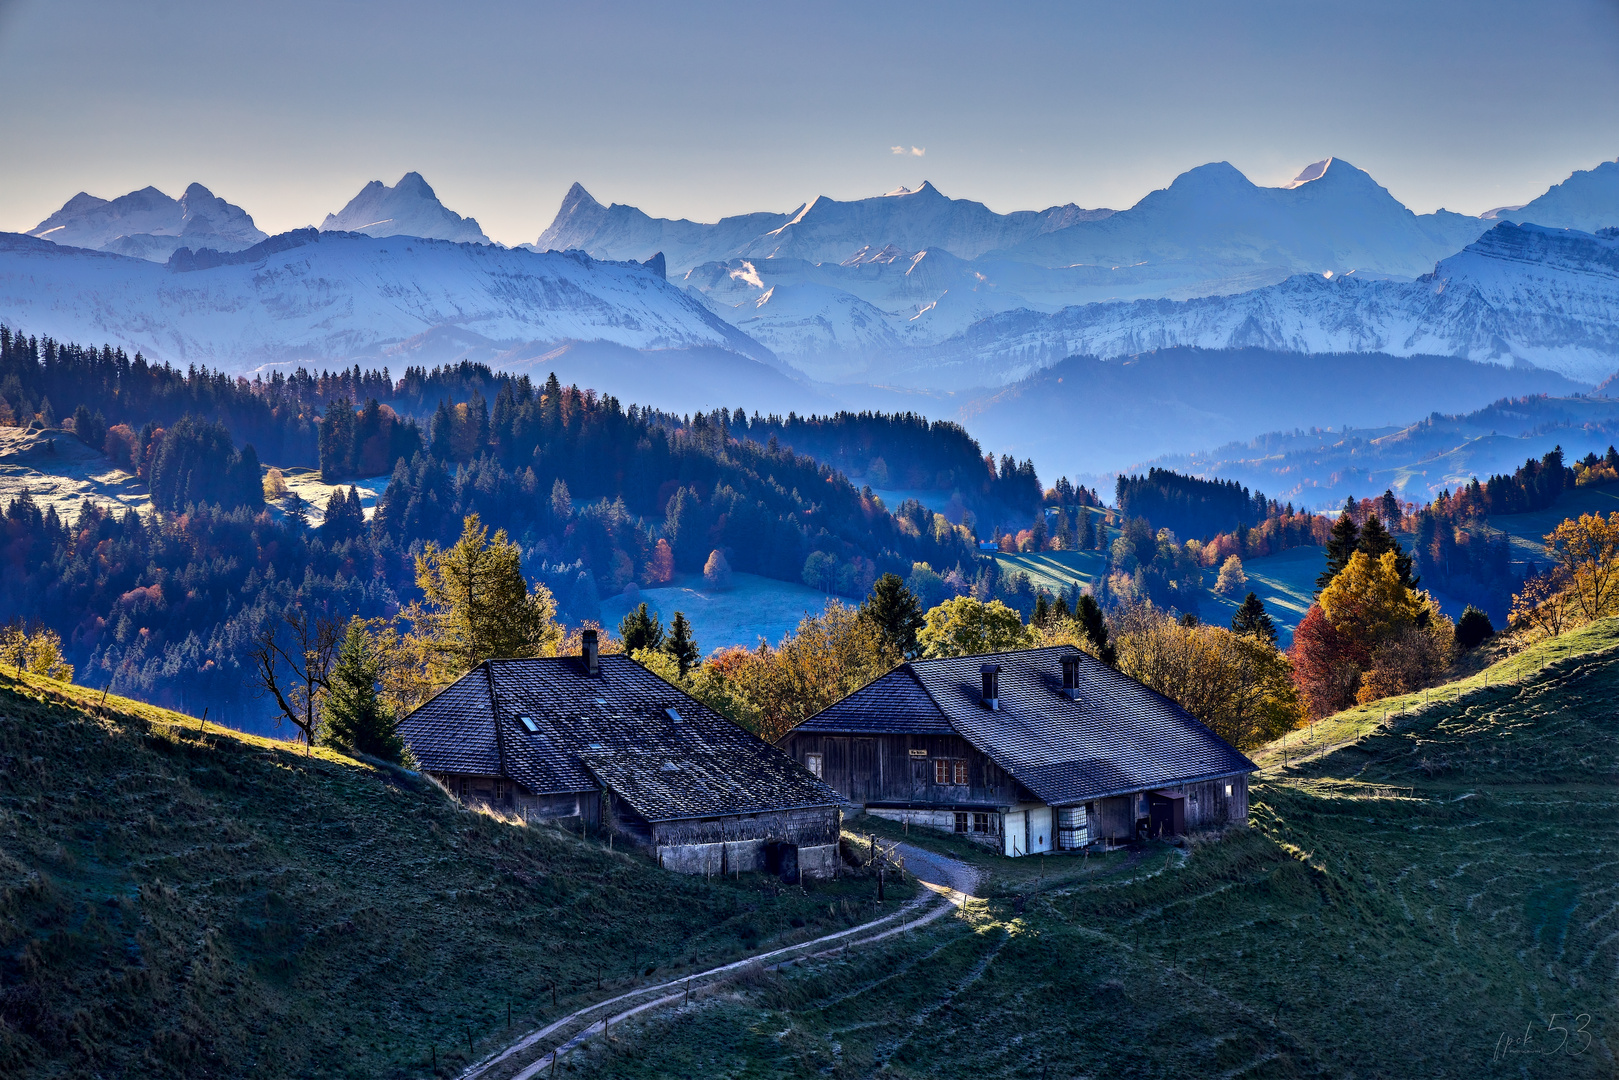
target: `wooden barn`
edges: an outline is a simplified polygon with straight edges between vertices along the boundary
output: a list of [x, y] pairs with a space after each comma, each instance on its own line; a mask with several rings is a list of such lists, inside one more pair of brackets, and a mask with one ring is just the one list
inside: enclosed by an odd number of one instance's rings
[[1247, 777], [1257, 766], [1178, 705], [1071, 646], [906, 663], [798, 725], [782, 744], [810, 772], [874, 815], [960, 833], [1012, 856], [1202, 829], [1248, 820]]
[[621, 655], [598, 655], [595, 634], [587, 632], [582, 656], [486, 661], [402, 720], [399, 730], [422, 768], [466, 802], [480, 802], [534, 819], [575, 817], [609, 826], [646, 847], [663, 867], [693, 874], [761, 870], [822, 876], [834, 872], [841, 819], [841, 798], [793, 759]]

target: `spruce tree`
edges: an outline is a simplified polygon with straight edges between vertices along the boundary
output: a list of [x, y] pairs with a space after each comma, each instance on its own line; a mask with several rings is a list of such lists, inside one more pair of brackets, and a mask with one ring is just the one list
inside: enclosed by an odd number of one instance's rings
[[401, 762], [405, 755], [405, 746], [397, 730], [397, 717], [378, 695], [377, 686], [381, 676], [382, 660], [363, 621], [357, 617], [351, 620], [330, 678], [328, 694], [322, 707], [322, 743], [349, 753], [361, 753], [388, 761]]
[[1088, 639], [1097, 650], [1098, 658], [1110, 666], [1115, 665], [1117, 660], [1115, 649], [1108, 640], [1108, 629], [1101, 609], [1094, 597], [1089, 594], [1085, 594], [1080, 597], [1077, 607], [1077, 618]]
[[643, 602], [634, 610], [628, 613], [620, 623], [619, 632], [625, 653], [633, 653], [640, 650], [657, 650], [662, 646], [665, 635], [659, 616], [649, 610], [648, 604]]
[[1051, 617], [1051, 607], [1047, 593], [1042, 590], [1037, 595], [1032, 621], [1033, 625], [1044, 627]]
[[1473, 605], [1468, 605], [1455, 626], [1454, 635], [1457, 645], [1466, 650], [1471, 650], [1495, 634], [1495, 628], [1485, 612]]
[[448, 461], [452, 454], [452, 443], [454, 423], [452, 414], [448, 403], [441, 399], [430, 421], [429, 451], [432, 456], [442, 461]]
[[1232, 618], [1231, 629], [1239, 635], [1254, 637], [1273, 646], [1277, 639], [1277, 631], [1262, 602], [1251, 590]]
[[1403, 586], [1414, 589], [1418, 580], [1412, 573], [1413, 559], [1383, 525], [1377, 517], [1371, 516], [1361, 531], [1356, 549], [1365, 553], [1375, 561], [1386, 552], [1393, 551], [1396, 555], [1396, 563]]
[[887, 650], [907, 659], [916, 658], [920, 650], [918, 635], [925, 623], [921, 603], [896, 574], [886, 572], [875, 582], [869, 595], [860, 608], [860, 616], [871, 625]]
[[680, 676], [683, 680], [700, 657], [699, 647], [693, 638], [690, 625], [683, 613], [676, 610], [672, 619], [668, 633], [662, 645], [663, 651], [675, 659]]
[[1361, 533], [1351, 514], [1352, 499], [1347, 499], [1345, 507], [1335, 523], [1327, 543], [1327, 567], [1318, 577], [1316, 583], [1318, 593], [1327, 586], [1347, 564], [1357, 548]]

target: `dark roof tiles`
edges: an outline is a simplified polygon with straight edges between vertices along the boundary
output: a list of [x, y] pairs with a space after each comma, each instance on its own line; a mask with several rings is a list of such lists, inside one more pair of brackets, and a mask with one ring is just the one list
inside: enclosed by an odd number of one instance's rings
[[[906, 664], [804, 722], [797, 730], [812, 732], [930, 732], [941, 729], [960, 734], [1039, 798], [1050, 804], [1062, 804], [1254, 770], [1253, 763], [1172, 701], [1072, 647], [1066, 646], [992, 655], [916, 661]], [[982, 704], [981, 669], [986, 662], [1000, 663], [998, 710], [991, 711]], [[1079, 656], [1078, 694], [1072, 699], [1062, 692], [1061, 657]], [[916, 696], [903, 689], [909, 681], [922, 692]]]
[[929, 734], [955, 734], [949, 723], [930, 698], [910, 665], [902, 665], [800, 724], [796, 730], [808, 732], [856, 733], [870, 731], [889, 733]]
[[622, 655], [600, 656], [600, 677], [589, 678], [580, 657], [493, 660], [483, 664], [400, 722], [401, 732], [424, 769], [433, 772], [469, 772], [506, 775], [534, 793], [594, 791], [605, 785], [646, 821], [729, 815], [838, 804], [840, 798], [789, 757]]

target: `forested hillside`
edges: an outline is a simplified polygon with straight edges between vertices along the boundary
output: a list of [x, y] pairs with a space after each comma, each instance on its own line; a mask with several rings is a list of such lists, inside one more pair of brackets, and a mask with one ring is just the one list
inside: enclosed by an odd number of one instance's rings
[[[388, 615], [415, 596], [414, 558], [425, 544], [451, 542], [472, 512], [522, 545], [526, 573], [548, 586], [569, 622], [598, 618], [600, 599], [630, 586], [665, 584], [676, 572], [700, 570], [715, 550], [735, 569], [859, 598], [883, 571], [909, 577], [918, 562], [962, 592], [979, 576], [972, 512], [1030, 519], [1041, 496], [1031, 465], [990, 459], [955, 425], [930, 425], [916, 417], [749, 418], [736, 411], [673, 417], [547, 380], [543, 385], [471, 364], [408, 372], [396, 383], [387, 370], [281, 374], [249, 381], [198, 368], [182, 372], [118, 352], [34, 339], [0, 328], [0, 398], [12, 424], [61, 424], [150, 487], [158, 518], [85, 505], [67, 517], [20, 498], [5, 509], [6, 559], [0, 578], [0, 603], [8, 614], [55, 628], [86, 682], [244, 723], [262, 711], [244, 683], [244, 651], [261, 626], [291, 606], [315, 606], [332, 617]], [[937, 467], [918, 486], [958, 489], [971, 509], [954, 523], [911, 500], [889, 508], [831, 466], [793, 449], [781, 436], [801, 434], [828, 454], [853, 429], [861, 445]], [[318, 464], [327, 480], [390, 476], [372, 517], [340, 490], [315, 529], [299, 499], [256, 477], [263, 465]]]

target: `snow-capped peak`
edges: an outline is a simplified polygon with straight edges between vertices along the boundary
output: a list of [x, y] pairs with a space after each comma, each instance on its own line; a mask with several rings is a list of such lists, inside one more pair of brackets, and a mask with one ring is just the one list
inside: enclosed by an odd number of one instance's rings
[[1289, 188], [1294, 188], [1319, 178], [1326, 172], [1333, 159], [1329, 157], [1306, 166], [1291, 183], [1285, 186]]
[[219, 198], [201, 184], [192, 183], [178, 201], [150, 186], [108, 201], [80, 192], [28, 234], [63, 245], [104, 250], [164, 262], [178, 246], [209, 247], [224, 251], [240, 250], [267, 238], [244, 210]]
[[445, 207], [422, 176], [413, 171], [405, 174], [395, 186], [389, 187], [378, 181], [369, 182], [338, 214], [329, 214], [320, 227], [321, 231], [343, 231], [360, 232], [377, 237], [400, 235], [488, 244], [489, 240], [473, 218], [464, 218]]

